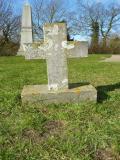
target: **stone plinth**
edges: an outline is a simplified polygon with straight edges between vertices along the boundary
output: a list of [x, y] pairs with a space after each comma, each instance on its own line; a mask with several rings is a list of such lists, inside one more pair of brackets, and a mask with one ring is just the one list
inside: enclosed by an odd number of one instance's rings
[[53, 104], [68, 104], [66, 103], [78, 104], [82, 102], [89, 102], [87, 101], [96, 102], [97, 100], [97, 92], [95, 88], [91, 85], [87, 85], [75, 88], [59, 90], [57, 91], [52, 91], [48, 90], [48, 85], [27, 85], [29, 86], [24, 86], [21, 96], [22, 102], [24, 104], [33, 104], [37, 103], [46, 105]]

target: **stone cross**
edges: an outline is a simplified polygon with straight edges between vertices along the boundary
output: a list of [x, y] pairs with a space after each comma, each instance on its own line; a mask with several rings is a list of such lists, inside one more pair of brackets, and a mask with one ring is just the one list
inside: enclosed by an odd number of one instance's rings
[[68, 56], [71, 50], [73, 50], [71, 55], [75, 57], [77, 57], [77, 55], [73, 53], [75, 47], [74, 43], [68, 43], [67, 38], [67, 28], [65, 23], [56, 23], [54, 24], [48, 24], [44, 25], [44, 41], [43, 45], [40, 45], [37, 50], [28, 45], [27, 47], [25, 44], [25, 51], [26, 49], [25, 58], [28, 59], [37, 59], [41, 58], [41, 53], [42, 53], [47, 62], [47, 63], [48, 85], [32, 85], [24, 86], [24, 87], [21, 94], [22, 103], [38, 103], [46, 105], [50, 104], [54, 104], [77, 103], [77, 104], [84, 101], [91, 101], [96, 102], [97, 98], [97, 92], [95, 88], [91, 85], [79, 86], [75, 88], [69, 88], [68, 85], [68, 79], [67, 60]]
[[[67, 64], [68, 52], [69, 52], [75, 48], [75, 47], [74, 43], [69, 44], [67, 40], [67, 27], [65, 23], [55, 23], [51, 24], [46, 24], [43, 29], [44, 31], [44, 43], [38, 48], [36, 53], [33, 51], [35, 50], [27, 46], [26, 51], [25, 58], [28, 59], [39, 59], [39, 58], [42, 52], [44, 56], [45, 54], [45, 59], [47, 60], [47, 64], [48, 82], [48, 89], [51, 90], [56, 90], [67, 89], [68, 87], [68, 75]], [[72, 58], [73, 57], [77, 57], [76, 55], [74, 56], [75, 52], [72, 54]]]

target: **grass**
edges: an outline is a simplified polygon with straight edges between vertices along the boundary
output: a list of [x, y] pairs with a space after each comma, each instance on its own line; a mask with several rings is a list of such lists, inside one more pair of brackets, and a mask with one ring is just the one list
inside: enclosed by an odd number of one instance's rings
[[47, 82], [46, 64], [44, 60], [39, 60], [25, 61], [23, 57], [0, 57], [0, 160], [105, 160], [112, 157], [112, 160], [120, 159], [119, 155], [120, 153], [120, 63], [109, 63], [99, 62], [108, 55], [90, 55], [89, 58], [77, 59], [72, 59], [68, 61], [69, 71], [69, 83], [85, 83], [89, 82], [97, 88], [98, 92], [98, 104], [88, 103], [83, 103], [79, 105], [58, 105], [60, 106], [52, 105], [47, 106], [37, 105], [21, 105], [20, 93], [24, 85], [33, 84], [46, 84]]

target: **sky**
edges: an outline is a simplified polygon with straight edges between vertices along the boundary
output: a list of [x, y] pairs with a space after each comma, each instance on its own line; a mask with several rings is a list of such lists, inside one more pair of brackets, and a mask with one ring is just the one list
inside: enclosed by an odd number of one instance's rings
[[[29, 1], [29, 2], [31, 5], [34, 0], [13, 0], [13, 4], [15, 5], [15, 10], [17, 10], [17, 12], [20, 12], [24, 3], [26, 2], [24, 1]], [[69, 6], [74, 6], [74, 5], [76, 1], [77, 0], [65, 0], [65, 3]], [[60, 0], [58, 0], [58, 1], [59, 1]]]
[[[24, 3], [26, 0], [13, 0], [13, 5], [14, 3], [16, 12], [21, 12], [22, 7]], [[97, 2], [101, 2], [105, 4], [112, 3], [110, 2], [115, 2], [120, 3], [120, 0], [95, 0]], [[71, 7], [73, 6], [74, 7], [75, 2], [76, 4], [76, 0], [65, 0], [66, 3], [67, 1], [68, 6], [72, 6]], [[28, 0], [32, 5], [32, 2], [35, 0]], [[92, 1], [94, 0], [92, 0], [90, 0]], [[58, 0], [58, 1], [59, 1], [60, 0]]]
[[[32, 2], [34, 2], [34, 0], [12, 0], [13, 2], [13, 3], [15, 10], [14, 10], [16, 14], [21, 14], [22, 13], [22, 9], [23, 5], [25, 2], [25, 1], [29, 1], [29, 2], [32, 6]], [[76, 1], [78, 0], [64, 0], [64, 1], [66, 4], [65, 5], [67, 9], [70, 8], [70, 9], [74, 9], [76, 5]], [[101, 2], [106, 5], [107, 4], [114, 2], [116, 2], [120, 4], [120, 0], [94, 0], [94, 1], [99, 2]], [[88, 0], [92, 2], [93, 2], [93, 0]], [[58, 1], [60, 0], [56, 0]]]
[[[29, 1], [29, 2], [31, 5], [34, 0], [13, 0], [13, 4], [15, 7], [15, 13], [18, 14], [22, 14], [22, 10], [23, 4], [26, 2], [24, 1]], [[77, 0], [64, 0], [66, 4], [65, 3], [66, 9], [71, 8], [69, 9], [74, 9], [76, 5], [75, 5]], [[101, 2], [105, 5], [110, 4], [108, 3], [116, 2], [120, 4], [120, 0], [94, 0], [94, 1], [99, 2]], [[84, 40], [82, 41], [86, 40], [89, 40], [88, 37], [89, 36], [85, 36], [81, 35], [83, 36], [78, 35], [74, 37], [74, 39], [79, 40]], [[88, 0], [92, 2], [93, 2], [93, 0]], [[58, 1], [60, 0], [56, 0]]]

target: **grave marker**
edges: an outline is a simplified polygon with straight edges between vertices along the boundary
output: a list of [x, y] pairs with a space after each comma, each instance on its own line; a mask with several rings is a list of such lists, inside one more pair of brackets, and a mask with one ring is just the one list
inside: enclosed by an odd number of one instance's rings
[[[67, 60], [67, 56], [66, 52], [71, 49], [74, 48], [74, 45], [69, 45], [67, 42], [67, 37], [66, 30], [67, 28], [65, 23], [56, 23], [52, 24], [46, 24], [44, 27], [44, 37], [45, 35], [44, 42], [43, 46], [38, 50], [42, 50], [45, 54], [46, 59], [47, 63], [48, 83], [48, 85], [42, 85], [26, 86], [24, 87], [21, 96], [23, 104], [24, 103], [35, 103], [37, 102], [45, 104], [49, 104], [53, 103], [57, 104], [62, 103], [79, 103], [82, 101], [92, 101], [96, 102], [97, 98], [97, 92], [95, 88], [91, 85], [81, 86], [83, 87], [78, 87], [70, 89], [68, 86], [68, 81]], [[36, 58], [30, 55], [32, 52], [31, 48], [26, 46], [26, 58], [28, 59], [32, 59]], [[39, 52], [37, 52], [36, 57], [39, 57]]]

